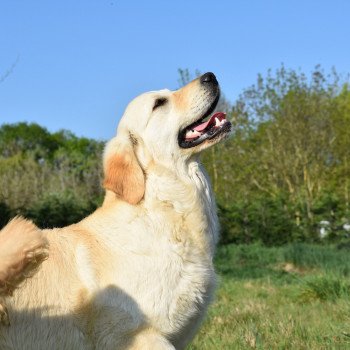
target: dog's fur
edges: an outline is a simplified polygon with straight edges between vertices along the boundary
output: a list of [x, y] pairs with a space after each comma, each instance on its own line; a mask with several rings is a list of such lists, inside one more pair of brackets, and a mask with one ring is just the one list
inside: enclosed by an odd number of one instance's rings
[[0, 324], [9, 325], [9, 320], [6, 305], [1, 303], [1, 297], [12, 295], [13, 291], [17, 288], [24, 279], [30, 277], [34, 274], [41, 262], [48, 257], [48, 244], [47, 240], [38, 228], [32, 223], [20, 218], [14, 218], [0, 233]]
[[[60, 229], [42, 230], [49, 243], [49, 258], [43, 262], [39, 271], [29, 279], [10, 297], [5, 298], [11, 326], [0, 326], [0, 349], [184, 349], [195, 334], [212, 297], [215, 285], [215, 274], [212, 261], [215, 245], [218, 239], [218, 225], [214, 200], [208, 180], [197, 158], [196, 153], [221, 139], [208, 140], [196, 147], [183, 149], [178, 146], [178, 131], [194, 122], [210, 108], [216, 96], [198, 79], [176, 92], [165, 90], [143, 94], [129, 104], [119, 125], [117, 135], [107, 144], [104, 154], [104, 163], [106, 196], [102, 207], [79, 223]], [[0, 237], [7, 233], [16, 234], [22, 231], [39, 232], [29, 222], [17, 219], [4, 229]], [[168, 101], [158, 108], [154, 108], [155, 100], [165, 97]], [[18, 239], [18, 248], [23, 243]]]

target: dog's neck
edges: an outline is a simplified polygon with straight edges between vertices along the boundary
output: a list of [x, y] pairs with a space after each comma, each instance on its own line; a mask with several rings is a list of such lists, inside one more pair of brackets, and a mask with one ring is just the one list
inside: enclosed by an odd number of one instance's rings
[[214, 254], [214, 248], [218, 240], [218, 222], [214, 197], [209, 180], [203, 168], [198, 159], [192, 159], [173, 170], [170, 170], [164, 167], [154, 165], [147, 170], [146, 188], [143, 206], [149, 210], [162, 210], [169, 209], [188, 223], [192, 228], [193, 232], [199, 231], [197, 233], [210, 247], [210, 251]]
[[207, 177], [201, 165], [197, 159], [193, 159], [179, 164], [174, 170], [163, 166], [152, 164], [146, 171], [147, 175], [144, 201], [146, 205], [156, 204], [160, 202], [166, 202], [171, 203], [178, 212], [187, 212], [193, 204], [193, 201], [198, 200], [204, 200], [211, 205], [213, 201], [213, 197], [211, 192], [211, 188]]

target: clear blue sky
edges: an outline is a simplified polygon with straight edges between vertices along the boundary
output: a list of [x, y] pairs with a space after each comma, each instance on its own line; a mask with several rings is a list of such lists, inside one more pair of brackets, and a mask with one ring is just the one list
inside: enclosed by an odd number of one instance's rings
[[350, 1], [332, 0], [279, 0], [273, 1], [235, 0], [217, 1], [195, 0], [158, 1], [110, 0], [0, 0], [0, 77], [18, 60], [13, 71], [0, 85], [0, 124], [22, 121], [37, 122], [53, 132], [65, 127], [79, 136], [107, 139], [114, 135], [116, 127], [126, 105], [135, 96], [145, 91], [167, 88], [174, 89], [178, 87], [178, 68], [198, 69], [203, 72], [212, 71], [217, 75], [226, 96], [233, 101], [244, 88], [254, 83], [258, 72], [265, 73], [268, 68], [277, 68], [283, 62], [287, 68], [300, 68], [308, 74], [318, 62], [327, 70], [335, 66], [338, 72], [345, 74], [350, 73]]

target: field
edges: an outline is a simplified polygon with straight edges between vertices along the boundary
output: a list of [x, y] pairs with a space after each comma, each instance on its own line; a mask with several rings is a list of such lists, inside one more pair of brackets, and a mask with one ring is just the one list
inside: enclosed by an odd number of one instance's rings
[[302, 244], [295, 244], [290, 246], [268, 248], [257, 245], [232, 245], [220, 247], [217, 254], [216, 265], [220, 278], [220, 282], [215, 301], [210, 308], [208, 316], [197, 336], [188, 350], [225, 349], [318, 349], [350, 349], [350, 252], [349, 247], [322, 246]]

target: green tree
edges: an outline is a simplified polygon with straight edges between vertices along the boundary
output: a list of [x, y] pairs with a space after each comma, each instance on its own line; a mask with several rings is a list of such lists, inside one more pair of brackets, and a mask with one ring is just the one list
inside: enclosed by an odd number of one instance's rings
[[[339, 78], [335, 72], [327, 75], [317, 66], [309, 78], [301, 72], [286, 70], [283, 66], [274, 73], [269, 71], [266, 77], [258, 76], [257, 83], [244, 91], [234, 105], [229, 115], [234, 125], [233, 136], [228, 142], [216, 146], [215, 155], [204, 153], [203, 157], [211, 176], [220, 205], [231, 213], [231, 222], [240, 215], [243, 221], [250, 224], [241, 223], [235, 226], [235, 237], [239, 236], [236, 231], [241, 227], [241, 232], [249, 240], [259, 239], [267, 243], [280, 243], [289, 239], [318, 240], [319, 220], [339, 221], [344, 203], [348, 206], [348, 174], [349, 124], [347, 120], [349, 112], [349, 104], [347, 84], [340, 93]], [[280, 225], [279, 216], [284, 218], [286, 227], [293, 231], [288, 234]], [[279, 227], [282, 236], [287, 235], [285, 240], [274, 233], [274, 227]], [[263, 217], [268, 217], [272, 224], [265, 225]], [[230, 229], [225, 229], [224, 240], [229, 236]], [[215, 176], [214, 160], [219, 173]], [[253, 226], [260, 227], [260, 231], [252, 230]], [[335, 207], [334, 202], [335, 198], [340, 201]], [[337, 196], [331, 196], [333, 191], [338, 192]], [[272, 215], [271, 207], [278, 215]], [[264, 232], [264, 240], [258, 232]], [[223, 227], [231, 227], [225, 223]], [[251, 222], [256, 220], [256, 225]], [[337, 212], [333, 210], [336, 206]]]
[[[70, 132], [63, 130], [53, 134], [36, 124], [19, 123], [11, 125], [5, 124], [0, 127], [0, 201], [5, 209], [0, 212], [2, 224], [8, 220], [8, 212], [12, 216], [17, 214], [28, 215], [34, 219], [38, 224], [44, 224], [43, 218], [45, 212], [54, 216], [47, 225], [61, 226], [72, 222], [72, 218], [80, 218], [100, 202], [103, 192], [101, 185], [102, 177], [102, 170], [101, 157], [104, 143], [85, 138], [79, 138]], [[58, 203], [62, 203], [62, 210], [58, 211]], [[74, 197], [68, 193], [75, 193]], [[69, 210], [73, 211], [68, 215]], [[58, 198], [57, 193], [61, 194]]]

